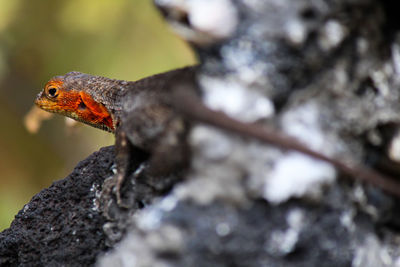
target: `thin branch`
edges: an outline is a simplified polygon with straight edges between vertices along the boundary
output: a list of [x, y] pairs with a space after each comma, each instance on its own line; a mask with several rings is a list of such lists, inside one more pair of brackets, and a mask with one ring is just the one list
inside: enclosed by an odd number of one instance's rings
[[372, 169], [362, 165], [354, 164], [349, 164], [334, 158], [322, 154], [306, 147], [295, 139], [264, 125], [263, 126], [255, 124], [245, 123], [234, 119], [221, 112], [211, 110], [203, 104], [200, 99], [182, 88], [179, 88], [174, 91], [173, 104], [175, 108], [185, 116], [191, 119], [223, 129], [240, 135], [246, 137], [250, 137], [258, 140], [262, 142], [271, 144], [285, 149], [294, 150], [331, 164], [344, 173], [354, 178], [371, 183], [400, 198], [400, 183], [395, 182], [393, 178], [388, 177]]

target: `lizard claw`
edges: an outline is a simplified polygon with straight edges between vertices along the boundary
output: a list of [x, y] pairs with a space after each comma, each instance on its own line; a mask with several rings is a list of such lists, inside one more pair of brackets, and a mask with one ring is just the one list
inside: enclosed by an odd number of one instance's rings
[[104, 215], [104, 216], [110, 220], [112, 220], [112, 216], [110, 216], [110, 210], [113, 201], [111, 195], [112, 192], [114, 187], [114, 177], [116, 176], [111, 176], [104, 181], [102, 190], [99, 197], [99, 202]]
[[[118, 173], [113, 179], [115, 179], [114, 183], [114, 187], [113, 191], [116, 196], [118, 206], [125, 208], [130, 208], [131, 206], [130, 204], [123, 201], [121, 195], [121, 188], [124, 181], [126, 177], [122, 173]], [[136, 179], [144, 172], [147, 167], [147, 163], [142, 163], [136, 170], [133, 174], [134, 178], [135, 179]]]
[[114, 175], [108, 178], [104, 181], [102, 190], [99, 198], [100, 204], [103, 208], [103, 213], [108, 219], [112, 219], [112, 216], [110, 214], [110, 210], [112, 206], [115, 206], [115, 201], [111, 194], [115, 194], [116, 198], [117, 205], [116, 206], [124, 208], [128, 208], [132, 205], [130, 205], [122, 200], [121, 193], [121, 187], [124, 180], [124, 176], [121, 174], [114, 174]]

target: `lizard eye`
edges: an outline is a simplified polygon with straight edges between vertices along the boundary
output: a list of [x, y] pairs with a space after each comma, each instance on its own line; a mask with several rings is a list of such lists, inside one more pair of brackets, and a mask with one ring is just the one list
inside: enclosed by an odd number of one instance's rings
[[47, 90], [47, 95], [49, 98], [53, 98], [57, 97], [58, 93], [58, 89], [55, 87], [49, 87]]

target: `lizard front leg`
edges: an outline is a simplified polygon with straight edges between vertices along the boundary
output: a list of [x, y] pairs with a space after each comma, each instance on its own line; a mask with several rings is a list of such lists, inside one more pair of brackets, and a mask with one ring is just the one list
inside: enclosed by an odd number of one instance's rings
[[119, 206], [122, 206], [121, 192], [121, 188], [123, 183], [128, 175], [130, 166], [132, 152], [133, 148], [132, 145], [128, 139], [125, 131], [121, 127], [116, 130], [116, 145], [115, 143], [116, 150], [116, 154], [115, 159], [117, 168], [117, 172], [114, 177], [114, 186], [113, 191], [117, 198], [117, 202]]
[[123, 207], [130, 207], [134, 203], [124, 203], [122, 199], [122, 192], [121, 192], [123, 184], [131, 173], [131, 171], [136, 169], [148, 158], [147, 154], [138, 148], [132, 145], [127, 136], [125, 129], [122, 127], [118, 127], [115, 134], [116, 139], [115, 146], [115, 155], [116, 173], [109, 181], [105, 182], [103, 187], [102, 194], [103, 203], [108, 203], [112, 196], [112, 192], [116, 197], [118, 206]]
[[[121, 150], [118, 155], [119, 168], [118, 173], [120, 182], [123, 179], [121, 175], [131, 168], [131, 172], [137, 169], [132, 169], [132, 165], [128, 163], [128, 167], [126, 167], [127, 162], [123, 161], [129, 157], [125, 156], [130, 151], [123, 145], [128, 142], [148, 153], [149, 158], [145, 167], [137, 177], [137, 185], [144, 185], [153, 189], [155, 193], [162, 193], [168, 191], [174, 183], [187, 167], [189, 160], [189, 150], [186, 141], [186, 137], [188, 130], [188, 123], [166, 105], [160, 105], [159, 102], [146, 101], [142, 101], [134, 109], [123, 114], [122, 120], [126, 122], [123, 126], [124, 134], [120, 133], [116, 134], [117, 140], [117, 150]], [[121, 188], [122, 182], [116, 183], [116, 189]]]

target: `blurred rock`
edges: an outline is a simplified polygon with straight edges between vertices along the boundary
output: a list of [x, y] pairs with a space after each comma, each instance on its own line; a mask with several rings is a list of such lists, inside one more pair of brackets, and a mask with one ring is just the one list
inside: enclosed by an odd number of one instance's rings
[[[189, 140], [193, 149], [192, 167], [185, 181], [178, 183], [168, 196], [147, 207], [133, 216], [126, 238], [110, 253], [99, 261], [99, 266], [108, 266], [112, 263], [125, 266], [392, 266], [400, 255], [398, 234], [394, 225], [398, 225], [396, 206], [399, 201], [375, 188], [347, 180], [330, 165], [299, 154], [247, 140], [211, 127], [202, 125], [193, 127]], [[239, 19], [232, 30], [232, 23], [213, 25], [207, 24], [208, 28], [230, 33], [221, 38], [206, 32], [193, 20], [204, 10], [191, 8], [197, 0], [176, 1], [161, 0], [155, 2], [172, 27], [193, 45], [201, 60], [198, 80], [203, 92], [203, 102], [211, 108], [223, 111], [233, 117], [245, 121], [271, 125], [316, 150], [344, 161], [379, 166], [377, 158], [386, 158], [385, 145], [394, 135], [386, 135], [388, 125], [396, 127], [400, 121], [400, 109], [399, 80], [396, 75], [398, 57], [396, 37], [388, 35], [389, 20], [385, 3], [371, 0], [337, 1], [243, 1], [214, 1], [228, 6]]]

